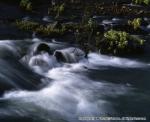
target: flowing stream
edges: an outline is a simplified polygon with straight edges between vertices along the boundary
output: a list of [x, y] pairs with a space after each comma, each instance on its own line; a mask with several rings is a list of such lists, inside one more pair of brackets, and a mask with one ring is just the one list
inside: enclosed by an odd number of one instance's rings
[[36, 39], [28, 39], [24, 40], [0, 40], [0, 88], [1, 92], [0, 103], [0, 122], [72, 122], [80, 122], [79, 117], [86, 117], [90, 116], [94, 117], [105, 116], [134, 116], [149, 117], [150, 109], [150, 96], [149, 98], [150, 90], [150, 70], [149, 59], [143, 60], [137, 59], [123, 58], [112, 56], [108, 56], [95, 53], [89, 53], [87, 59], [83, 58], [84, 53], [82, 50], [74, 48], [64, 44], [45, 42], [44, 44], [48, 45], [47, 51], [49, 48], [53, 54], [46, 52], [37, 53], [38, 45], [44, 40]]

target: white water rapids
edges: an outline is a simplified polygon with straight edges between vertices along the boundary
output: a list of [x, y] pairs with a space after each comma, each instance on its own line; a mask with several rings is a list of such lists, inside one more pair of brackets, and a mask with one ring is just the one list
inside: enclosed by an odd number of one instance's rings
[[[123, 101], [129, 100], [132, 104], [128, 106], [130, 107], [134, 106], [134, 100], [132, 103], [132, 94], [136, 101], [140, 100], [139, 105], [148, 105], [146, 104], [141, 104], [142, 101], [149, 101], [148, 97], [144, 93], [140, 93], [135, 94], [134, 90], [137, 89], [129, 82], [133, 80], [140, 86], [142, 79], [144, 82], [148, 81], [149, 71], [148, 73], [149, 64], [136, 60], [132, 60], [127, 58], [123, 58], [112, 56], [108, 56], [95, 53], [90, 53], [87, 59], [80, 58], [80, 61], [75, 63], [63, 63], [58, 61], [55, 55], [51, 55], [47, 53], [41, 53], [34, 55], [32, 55], [36, 48], [36, 44], [30, 47], [30, 52], [26, 51], [27, 48], [28, 51], [29, 44], [39, 43], [41, 40], [34, 39], [23, 41], [27, 43], [24, 43], [19, 41], [5, 40], [0, 41], [1, 52], [0, 55], [0, 83], [3, 85], [6, 81], [6, 89], [8, 83], [8, 89], [0, 99], [0, 121], [5, 122], [17, 122], [19, 121], [24, 122], [28, 121], [33, 122], [77, 122], [80, 120], [78, 118], [83, 116], [85, 117], [92, 116], [96, 117], [103, 116], [110, 116], [110, 114], [118, 114], [116, 107], [115, 109], [116, 104], [121, 104], [121, 107], [126, 105], [127, 103]], [[74, 48], [68, 48], [64, 47], [65, 48], [65, 52], [58, 50], [70, 61], [78, 61], [77, 57], [72, 53], [68, 53]], [[32, 90], [36, 85], [35, 81], [40, 82], [38, 81], [46, 82], [47, 86], [40, 90], [34, 91], [23, 90], [23, 88]], [[52, 44], [46, 43], [55, 49], [61, 49], [62, 47], [61, 45]], [[11, 88], [12, 87], [19, 88], [18, 90], [9, 90], [9, 84]], [[19, 57], [26, 52], [27, 56], [21, 59]], [[38, 78], [35, 74], [42, 75], [42, 79]], [[29, 71], [26, 67], [29, 67], [33, 72]], [[128, 71], [132, 70], [135, 72], [133, 74]], [[119, 78], [120, 82], [111, 82], [113, 81], [117, 81]], [[122, 97], [126, 99], [121, 102]], [[71, 54], [71, 59], [68, 58]], [[141, 79], [143, 75], [145, 78]], [[140, 97], [136, 100], [137, 96]], [[143, 70], [145, 72], [142, 74]], [[24, 49], [25, 51], [21, 51]]]
[[[26, 116], [30, 114], [34, 117], [39, 116], [46, 122], [56, 121], [57, 122], [61, 119], [71, 122], [78, 122], [78, 117], [83, 116], [100, 116], [100, 114], [107, 116], [109, 112], [110, 113], [116, 113], [116, 112], [111, 103], [107, 99], [107, 97], [112, 98], [116, 98], [125, 94], [132, 93], [132, 87], [128, 86], [125, 84], [115, 84], [102, 80], [94, 81], [84, 74], [91, 69], [96, 69], [103, 70], [102, 66], [103, 67], [107, 67], [130, 68], [139, 68], [148, 66], [147, 64], [141, 63], [137, 61], [132, 60], [123, 58], [113, 57], [98, 54], [94, 53], [88, 54], [88, 60], [84, 59], [78, 63], [71, 64], [63, 63], [58, 63], [54, 57], [47, 54], [43, 54], [36, 56], [32, 57], [29, 62], [29, 66], [36, 72], [45, 76], [50, 84], [46, 87], [39, 91], [34, 92], [26, 91], [20, 90], [22, 91], [13, 91], [9, 92], [4, 95], [3, 99], [9, 99], [16, 102], [16, 103], [19, 107], [14, 110], [2, 112], [1, 115], [7, 115], [16, 114], [16, 116]], [[40, 115], [35, 115], [37, 110], [33, 106], [37, 106], [45, 110], [49, 113], [53, 111], [59, 114], [59, 117], [56, 115], [52, 118], [46, 114], [39, 111]], [[34, 63], [35, 59], [41, 62], [45, 62], [44, 65], [38, 65], [39, 63]], [[48, 78], [52, 79], [54, 81], [50, 82]]]

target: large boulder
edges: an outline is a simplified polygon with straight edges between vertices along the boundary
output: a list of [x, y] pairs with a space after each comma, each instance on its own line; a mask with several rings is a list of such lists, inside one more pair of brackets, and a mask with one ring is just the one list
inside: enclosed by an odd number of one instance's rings
[[61, 62], [70, 63], [75, 63], [79, 61], [85, 57], [85, 53], [80, 49], [78, 48], [73, 47], [64, 49], [60, 50], [56, 50], [54, 53], [55, 58], [56, 56], [57, 61]]

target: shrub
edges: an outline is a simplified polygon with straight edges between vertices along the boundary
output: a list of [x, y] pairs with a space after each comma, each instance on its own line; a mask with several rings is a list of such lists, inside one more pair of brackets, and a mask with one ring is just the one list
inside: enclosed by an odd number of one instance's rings
[[65, 3], [63, 3], [59, 5], [55, 5], [48, 8], [48, 14], [52, 14], [56, 13], [55, 16], [56, 18], [63, 14], [65, 10]]
[[23, 8], [23, 9], [28, 11], [32, 11], [32, 2], [29, 0], [21, 0], [20, 3], [20, 7]]
[[128, 21], [128, 25], [133, 27], [135, 31], [136, 29], [137, 31], [138, 27], [139, 29], [142, 23], [142, 19], [140, 18], [135, 18], [134, 20], [130, 20]]
[[123, 31], [119, 31], [111, 30], [109, 31], [104, 33], [104, 39], [100, 44], [100, 48], [103, 54], [104, 53], [120, 54], [132, 53], [135, 53], [143, 51], [143, 49], [145, 41], [139, 38], [132, 36], [127, 33]]
[[131, 1], [135, 4], [137, 4], [141, 5], [142, 4], [146, 5], [150, 5], [150, 0], [133, 0]]
[[20, 29], [22, 30], [31, 31], [32, 29], [32, 31], [40, 25], [36, 22], [28, 21], [16, 21], [15, 25]]
[[60, 28], [55, 28], [50, 24], [46, 25], [42, 25], [36, 22], [30, 21], [16, 21], [15, 25], [20, 29], [25, 31], [29, 31], [33, 32], [33, 31], [43, 35], [46, 36], [59, 36], [63, 35], [66, 31], [66, 29], [64, 27]]
[[90, 18], [88, 21], [88, 25], [90, 29], [95, 29], [98, 25], [96, 21]]
[[36, 27], [36, 32], [47, 36], [49, 35], [54, 36], [60, 36], [64, 34], [66, 30], [64, 29], [66, 28], [57, 29], [59, 28], [52, 28], [50, 24], [49, 24], [45, 26], [41, 25], [37, 28]]

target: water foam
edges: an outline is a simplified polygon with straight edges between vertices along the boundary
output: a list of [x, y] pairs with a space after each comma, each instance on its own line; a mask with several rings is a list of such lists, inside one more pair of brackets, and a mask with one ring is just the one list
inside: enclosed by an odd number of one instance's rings
[[[14, 100], [20, 102], [18, 104], [23, 106], [28, 103], [29, 104], [38, 106], [43, 109], [47, 111], [54, 111], [58, 113], [66, 120], [70, 122], [78, 122], [78, 116], [99, 116], [100, 112], [107, 116], [107, 113], [115, 113], [116, 111], [114, 110], [112, 105], [107, 98], [116, 98], [123, 95], [127, 94], [129, 92], [131, 93], [132, 89], [131, 86], [127, 86], [122, 84], [115, 84], [101, 80], [97, 81], [92, 80], [87, 76], [85, 76], [83, 72], [90, 70], [90, 68], [94, 68], [98, 66], [108, 66], [126, 68], [137, 68], [145, 66], [146, 64], [135, 61], [129, 59], [99, 55], [95, 53], [90, 53], [88, 56], [88, 60], [83, 60], [78, 63], [70, 64], [64, 63], [62, 67], [54, 65], [58, 62], [47, 54], [44, 54], [33, 56], [28, 64], [33, 68], [37, 67], [37, 63], [41, 73], [46, 68], [48, 68], [44, 72], [44, 76], [53, 80], [53, 82], [50, 82], [48, 86], [39, 91], [34, 92], [24, 91], [13, 91], [5, 94], [3, 99], [9, 99]], [[27, 114], [30, 108], [19, 108], [21, 113], [23, 109], [23, 114]], [[44, 63], [38, 63], [34, 60], [40, 60], [44, 60], [45, 65], [38, 65]]]
[[90, 53], [88, 56], [88, 60], [91, 65], [102, 66], [110, 66], [114, 67], [127, 68], [139, 68], [149, 66], [146, 64], [138, 61], [127, 59], [128, 58], [123, 58], [112, 56], [108, 56], [94, 53]]
[[21, 101], [24, 103], [31, 103], [41, 107], [46, 110], [51, 111], [55, 111], [71, 122], [77, 122], [79, 116], [98, 116], [99, 114], [100, 113], [107, 114], [108, 111], [115, 112], [113, 109], [112, 105], [105, 98], [105, 96], [113, 97], [117, 97], [117, 96], [126, 94], [129, 90], [128, 86], [114, 84], [102, 81], [93, 81], [88, 78], [81, 73], [76, 73], [80, 71], [80, 68], [76, 65], [78, 64], [73, 64], [69, 66], [67, 66], [54, 68], [48, 71], [45, 75], [47, 77], [53, 79], [53, 82], [49, 84], [49, 86], [37, 92], [20, 91], [16, 91], [5, 94], [4, 97], [6, 99], [13, 99]]
[[[20, 49], [19, 47], [16, 47], [15, 42], [11, 40], [0, 40], [0, 48], [2, 52], [4, 49], [5, 52], [4, 53], [7, 51], [11, 52], [14, 56], [19, 56], [19, 53], [17, 53], [21, 50]], [[1, 53], [1, 55], [2, 55], [2, 54]]]

